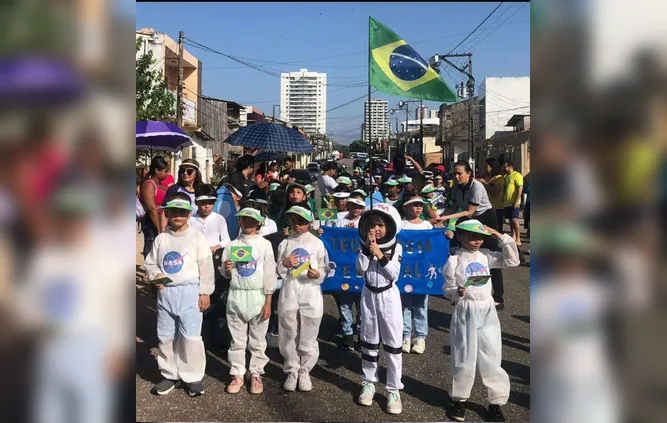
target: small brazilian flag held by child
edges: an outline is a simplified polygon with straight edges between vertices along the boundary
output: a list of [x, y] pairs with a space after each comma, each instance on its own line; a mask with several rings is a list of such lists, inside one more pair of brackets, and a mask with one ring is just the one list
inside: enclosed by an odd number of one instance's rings
[[237, 246], [235, 247], [230, 247], [230, 260], [233, 262], [248, 262], [252, 261], [252, 246]]
[[332, 208], [323, 208], [319, 210], [319, 220], [322, 221], [329, 221], [336, 220], [337, 216], [337, 210]]

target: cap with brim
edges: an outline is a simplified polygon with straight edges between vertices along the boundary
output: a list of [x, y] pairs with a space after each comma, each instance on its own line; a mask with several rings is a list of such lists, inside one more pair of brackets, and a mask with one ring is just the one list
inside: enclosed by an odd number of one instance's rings
[[391, 180], [389, 180], [383, 184], [390, 186], [398, 186], [399, 184], [400, 183], [393, 179]]
[[315, 189], [311, 184], [310, 186], [310, 184], [305, 186], [306, 190], [306, 194], [309, 194], [316, 190]]
[[243, 195], [240, 190], [239, 190], [230, 183], [224, 183], [223, 186], [224, 186], [229, 190], [235, 194], [240, 197], [243, 197]]
[[424, 204], [424, 200], [421, 198], [413, 198], [402, 204], [405, 206], [406, 206], [410, 204], [418, 203], [423, 205]]
[[364, 200], [357, 198], [349, 198], [348, 200], [348, 204], [353, 204], [362, 207], [366, 207], [366, 204]]
[[191, 163], [182, 163], [179, 167], [179, 168], [183, 167], [187, 167], [188, 166], [197, 169], [199, 172], [200, 168], [195, 164]]
[[267, 200], [260, 198], [254, 198], [249, 200], [258, 204], [264, 205], [268, 205], [269, 204]]
[[552, 253], [569, 255], [588, 256], [593, 256], [597, 255], [603, 251], [599, 242], [589, 231], [576, 225], [567, 225], [556, 228], [552, 226], [541, 230], [533, 243], [545, 253]]
[[270, 191], [274, 191], [278, 189], [280, 186], [280, 184], [278, 183], [271, 183], [269, 187], [269, 188]]
[[352, 183], [352, 182], [349, 178], [345, 177], [340, 177], [335, 181], [339, 184], [341, 184], [348, 185]]
[[438, 175], [434, 177], [436, 178], [434, 179], [442, 179], [444, 178], [440, 175]]
[[362, 171], [361, 169], [357, 167], [358, 168], [353, 168], [355, 169], [352, 171], [357, 172], [361, 173]]
[[162, 206], [162, 209], [181, 209], [191, 211], [195, 210], [194, 209], [194, 208], [189, 202], [189, 201], [179, 199], [175, 199], [168, 202], [166, 205]]
[[398, 180], [399, 183], [405, 184], [410, 183], [412, 182], [412, 178], [405, 176], [404, 176], [399, 179]]
[[335, 198], [340, 198], [338, 199], [348, 198], [350, 195], [350, 193], [346, 192], [336, 192], [331, 195]]
[[203, 195], [195, 198], [195, 202], [206, 201], [216, 201], [218, 197]]
[[473, 220], [468, 220], [457, 225], [456, 224], [456, 229], [461, 230], [478, 233], [485, 235], [491, 235], [491, 232], [487, 231], [482, 223], [478, 220], [472, 219]]
[[368, 195], [364, 190], [360, 189], [357, 189], [352, 191], [352, 194], [357, 193], [363, 195], [365, 197], [369, 196]]
[[247, 207], [242, 209], [234, 216], [239, 217], [248, 217], [253, 219], [261, 223], [264, 221], [264, 218], [258, 210], [253, 208]]
[[303, 185], [298, 183], [292, 183], [288, 185], [287, 191], [288, 193], [295, 188], [299, 188], [300, 189], [305, 193], [307, 193], [307, 189], [306, 186]]
[[435, 189], [432, 185], [428, 185], [422, 189], [421, 192], [422, 194], [426, 194], [431, 193], [435, 191]]
[[301, 217], [306, 220], [306, 221], [311, 222], [313, 221], [313, 217], [312, 213], [308, 210], [302, 207], [298, 206], [293, 206], [285, 212], [286, 214], [290, 213], [291, 214], [295, 214]]

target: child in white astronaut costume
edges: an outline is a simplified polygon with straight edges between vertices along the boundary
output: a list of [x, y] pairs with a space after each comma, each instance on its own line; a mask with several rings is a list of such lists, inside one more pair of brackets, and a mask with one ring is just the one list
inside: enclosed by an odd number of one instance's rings
[[294, 391], [298, 387], [300, 391], [312, 391], [312, 384], [309, 374], [317, 362], [319, 356], [318, 333], [323, 314], [323, 300], [321, 284], [328, 275], [329, 267], [328, 254], [322, 241], [316, 236], [309, 232], [313, 216], [309, 210], [299, 206], [293, 206], [285, 212], [294, 233], [280, 243], [278, 249], [277, 266], [278, 274], [284, 280], [280, 290], [278, 306], [279, 326], [279, 350], [284, 359], [283, 370], [288, 375], [282, 389], [289, 392]]
[[361, 216], [359, 226], [359, 232], [363, 247], [356, 260], [357, 274], [364, 274], [365, 282], [361, 297], [361, 328], [360, 343], [362, 350], [362, 367], [363, 375], [362, 390], [357, 402], [362, 405], [371, 405], [375, 392], [374, 382], [378, 382], [378, 368], [380, 340], [387, 355], [387, 380], [386, 385], [388, 392], [387, 412], [391, 414], [401, 414], [402, 408], [399, 391], [404, 388], [401, 381], [402, 373], [403, 314], [400, 293], [395, 283], [399, 279], [401, 265], [402, 247], [396, 240], [396, 235], [401, 231], [401, 218], [395, 207], [385, 203], [376, 203]]
[[202, 312], [210, 306], [210, 296], [214, 290], [214, 275], [213, 260], [208, 241], [202, 233], [187, 224], [188, 219], [194, 208], [185, 194], [177, 194], [163, 207], [170, 227], [155, 239], [152, 250], [146, 258], [145, 263], [148, 279], [153, 280], [168, 277], [173, 281], [165, 285], [158, 285], [157, 315], [158, 347], [158, 365], [164, 379], [155, 386], [154, 391], [160, 395], [166, 395], [178, 385], [180, 379], [187, 384], [189, 396], [203, 395], [204, 390], [202, 381], [205, 369], [205, 352], [201, 334]]
[[[453, 387], [450, 394], [455, 404], [446, 412], [448, 416], [456, 421], [465, 421], [465, 403], [469, 397], [473, 386], [477, 361], [482, 380], [488, 391], [489, 411], [488, 421], [505, 421], [500, 407], [507, 403], [510, 389], [509, 377], [501, 366], [502, 350], [501, 329], [492, 294], [492, 285], [489, 281], [490, 269], [518, 266], [520, 262], [517, 246], [511, 236], [500, 233], [474, 219], [459, 219], [455, 230], [462, 244], [449, 258], [442, 272], [445, 276], [443, 291], [445, 297], [456, 302], [450, 325], [450, 333]], [[493, 236], [499, 240], [503, 252], [497, 252], [481, 248], [486, 236]], [[472, 276], [483, 277], [473, 285]]]
[[[235, 215], [239, 218], [241, 233], [237, 239], [229, 243], [222, 256], [223, 265], [221, 271], [226, 278], [230, 279], [230, 287], [226, 310], [227, 322], [231, 336], [231, 344], [227, 354], [231, 365], [230, 374], [232, 378], [226, 389], [228, 393], [235, 394], [243, 387], [246, 370], [245, 352], [247, 347], [251, 354], [249, 370], [250, 374], [250, 394], [259, 394], [264, 391], [261, 376], [269, 360], [266, 354], [267, 341], [266, 337], [271, 311], [271, 299], [276, 287], [276, 266], [271, 243], [257, 232], [265, 219], [257, 209], [245, 208]], [[251, 261], [233, 263], [230, 259], [231, 247], [246, 247], [251, 246]]]

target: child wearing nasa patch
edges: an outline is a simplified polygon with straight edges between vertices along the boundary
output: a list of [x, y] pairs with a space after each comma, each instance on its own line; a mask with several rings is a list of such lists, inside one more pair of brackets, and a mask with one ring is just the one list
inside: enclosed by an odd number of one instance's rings
[[284, 359], [283, 369], [287, 376], [283, 387], [284, 391], [294, 391], [298, 387], [300, 391], [312, 391], [312, 384], [309, 374], [317, 362], [319, 356], [318, 333], [323, 314], [323, 299], [321, 285], [329, 271], [329, 258], [323, 242], [309, 231], [313, 218], [312, 212], [303, 207], [295, 206], [286, 211], [293, 234], [279, 244], [278, 250], [277, 265], [278, 275], [284, 280], [280, 290], [278, 306], [279, 326], [279, 350]]
[[[507, 403], [510, 387], [508, 375], [501, 366], [501, 329], [492, 294], [492, 285], [489, 281], [490, 277], [490, 269], [497, 268], [518, 266], [520, 262], [517, 246], [511, 236], [499, 233], [495, 229], [482, 225], [478, 220], [462, 218], [456, 224], [456, 232], [461, 244], [449, 258], [442, 272], [445, 276], [445, 283], [443, 289], [444, 296], [456, 303], [451, 319], [450, 332], [452, 371], [453, 382], [450, 395], [455, 404], [447, 411], [448, 416], [456, 421], [465, 421], [466, 402], [470, 395], [473, 385], [477, 361], [482, 380], [488, 391], [489, 411], [488, 421], [505, 421], [500, 407]], [[481, 248], [484, 241], [490, 235], [499, 240], [502, 253]]]
[[153, 280], [168, 277], [172, 282], [158, 286], [157, 310], [158, 354], [158, 365], [164, 379], [153, 388], [158, 395], [166, 395], [179, 385], [181, 380], [187, 384], [189, 396], [198, 396], [204, 394], [203, 379], [205, 367], [205, 352], [201, 334], [202, 314], [210, 305], [210, 296], [214, 290], [214, 271], [211, 250], [205, 236], [187, 223], [193, 208], [187, 194], [177, 193], [163, 208], [169, 223], [166, 231], [157, 236], [145, 263], [148, 279]]
[[[424, 354], [425, 349], [425, 340], [428, 334], [428, 295], [424, 294], [401, 294], [401, 299], [403, 310], [403, 344], [402, 349], [404, 353]], [[421, 196], [416, 193], [406, 198], [403, 205], [405, 220], [402, 221], [402, 230], [430, 230], [434, 228], [431, 223], [422, 219], [421, 217], [425, 203]], [[414, 318], [415, 339], [412, 341], [412, 321]]]
[[[264, 373], [264, 368], [269, 360], [265, 352], [267, 347], [266, 334], [268, 329], [272, 296], [276, 288], [276, 264], [271, 243], [257, 232], [265, 219], [258, 210], [251, 208], [244, 208], [237, 215], [242, 232], [237, 239], [229, 243], [222, 256], [223, 267], [221, 270], [224, 276], [230, 279], [230, 287], [227, 305], [227, 322], [232, 338], [228, 352], [231, 380], [226, 389], [229, 394], [238, 393], [243, 386], [246, 373], [246, 363], [245, 352], [247, 347], [251, 354], [249, 369], [250, 377], [250, 394], [259, 394], [263, 392], [263, 385], [261, 377]], [[232, 247], [251, 247], [251, 260], [233, 263], [230, 259]]]

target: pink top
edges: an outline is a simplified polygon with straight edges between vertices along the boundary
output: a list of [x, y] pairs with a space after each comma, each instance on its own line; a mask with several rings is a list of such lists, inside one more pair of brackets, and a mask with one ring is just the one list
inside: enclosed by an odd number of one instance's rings
[[[158, 207], [163, 205], [166, 194], [166, 191], [163, 189], [159, 189], [157, 185], [152, 179], [149, 179], [143, 183], [149, 182], [154, 185], [156, 191], [155, 196], [155, 202]], [[161, 213], [162, 209], [158, 209], [158, 213]]]

